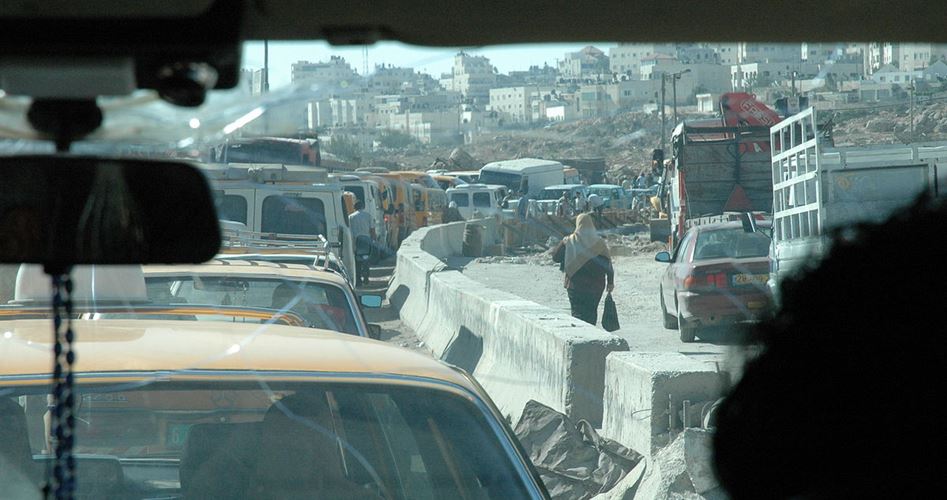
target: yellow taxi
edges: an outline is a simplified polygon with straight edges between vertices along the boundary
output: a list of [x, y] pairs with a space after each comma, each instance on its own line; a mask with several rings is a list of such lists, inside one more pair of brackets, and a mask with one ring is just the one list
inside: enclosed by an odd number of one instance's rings
[[[424, 355], [372, 340], [306, 328], [209, 322], [103, 320], [73, 322], [77, 358], [74, 369], [76, 399], [74, 460], [78, 471], [77, 498], [343, 498], [423, 499], [452, 498], [491, 499], [546, 498], [546, 492], [514, 434], [478, 384], [466, 373]], [[5, 498], [39, 498], [41, 481], [54, 449], [48, 403], [50, 396], [51, 338], [49, 320], [0, 321], [0, 424], [0, 466]]]
[[142, 266], [148, 297], [154, 304], [197, 304], [213, 306], [231, 306], [291, 311], [304, 318], [309, 326], [367, 337], [379, 337], [380, 328], [368, 325], [360, 306], [380, 307], [381, 296], [365, 295], [358, 299], [348, 282], [338, 273], [313, 268], [309, 265], [234, 259], [215, 259], [203, 264], [189, 265], [150, 265]]

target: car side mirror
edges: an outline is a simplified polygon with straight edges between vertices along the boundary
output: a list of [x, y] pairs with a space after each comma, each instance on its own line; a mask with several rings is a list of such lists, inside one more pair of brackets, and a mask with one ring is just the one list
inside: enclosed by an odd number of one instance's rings
[[382, 305], [383, 299], [381, 295], [366, 294], [360, 296], [360, 302], [364, 307], [373, 308], [380, 308]]
[[380, 340], [382, 331], [381, 326], [377, 324], [370, 323], [366, 326], [368, 326], [368, 334], [369, 338], [376, 340]]
[[665, 263], [671, 263], [671, 258], [670, 253], [666, 251], [662, 251], [662, 252], [657, 253], [655, 257], [655, 261]]

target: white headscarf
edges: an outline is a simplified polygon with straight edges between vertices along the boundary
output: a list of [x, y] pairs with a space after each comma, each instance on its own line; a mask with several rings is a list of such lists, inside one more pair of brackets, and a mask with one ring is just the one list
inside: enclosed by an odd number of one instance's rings
[[590, 260], [600, 255], [609, 256], [608, 248], [604, 239], [599, 236], [591, 214], [584, 213], [577, 216], [575, 232], [565, 238], [565, 248], [564, 271], [570, 278]]

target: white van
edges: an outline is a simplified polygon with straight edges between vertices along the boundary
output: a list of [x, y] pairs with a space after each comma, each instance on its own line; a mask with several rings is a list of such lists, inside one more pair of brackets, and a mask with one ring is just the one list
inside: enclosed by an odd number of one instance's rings
[[484, 184], [500, 184], [505, 186], [513, 192], [526, 193], [528, 197], [535, 198], [547, 186], [564, 184], [564, 168], [562, 164], [556, 161], [527, 158], [512, 160], [507, 160], [489, 163], [480, 169], [480, 176], [478, 182]]
[[312, 183], [311, 179], [327, 180], [325, 172], [316, 171], [307, 176], [305, 171], [297, 171], [281, 165], [200, 165], [209, 179], [220, 219], [244, 224], [248, 231], [268, 235], [273, 239], [290, 240], [294, 236], [312, 236], [322, 235], [348, 270], [353, 270], [355, 265], [354, 248], [343, 197], [343, 186], [339, 184]]
[[[483, 184], [466, 184], [446, 190], [448, 203], [452, 202], [456, 203], [458, 210], [463, 217], [468, 220], [474, 218], [500, 216], [502, 211], [499, 207], [500, 200], [498, 192], [496, 189]], [[475, 217], [475, 212], [480, 214], [481, 217]]]

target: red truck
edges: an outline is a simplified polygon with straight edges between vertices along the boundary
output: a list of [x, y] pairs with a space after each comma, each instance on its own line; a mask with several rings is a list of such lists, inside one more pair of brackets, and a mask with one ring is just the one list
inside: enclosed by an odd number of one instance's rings
[[672, 151], [670, 165], [665, 169], [661, 191], [662, 207], [668, 218], [652, 220], [652, 240], [667, 241], [673, 249], [683, 236], [687, 229], [703, 222], [708, 222], [727, 212], [749, 212], [772, 213], [773, 188], [770, 151], [770, 127], [782, 120], [777, 113], [748, 93], [726, 93], [719, 100], [721, 119], [683, 122], [673, 130], [671, 141]]

